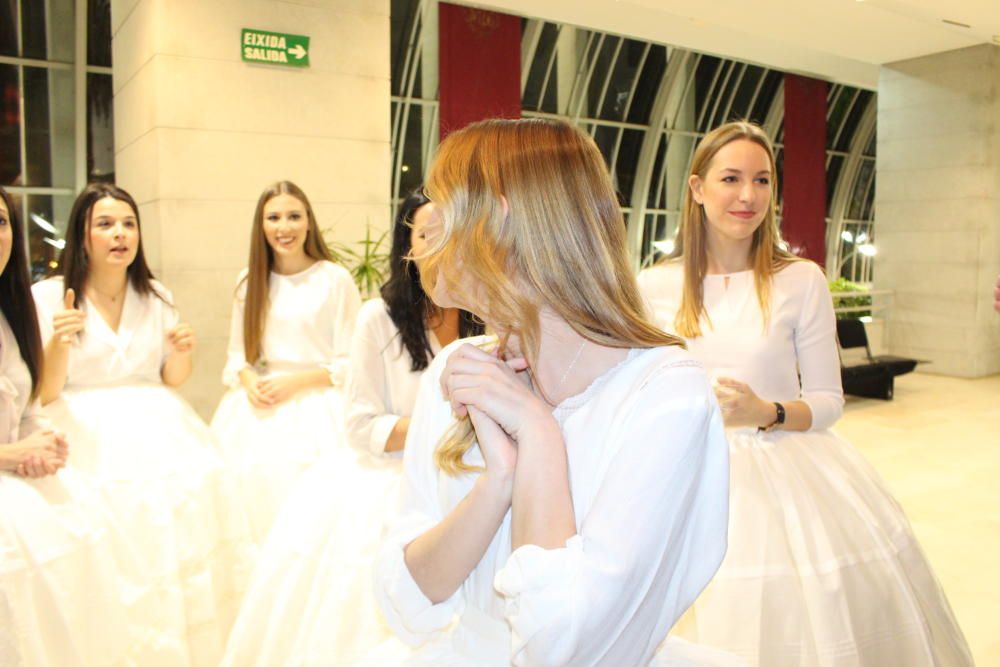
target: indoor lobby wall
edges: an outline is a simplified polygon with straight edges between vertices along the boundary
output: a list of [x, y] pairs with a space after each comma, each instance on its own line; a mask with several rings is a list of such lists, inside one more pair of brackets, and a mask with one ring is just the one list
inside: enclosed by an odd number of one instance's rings
[[[364, 237], [366, 223], [381, 232], [390, 222], [390, 125], [389, 0], [114, 0], [112, 7], [114, 102], [117, 183], [131, 192], [140, 204], [146, 251], [154, 272], [172, 290], [183, 319], [195, 326], [199, 339], [195, 373], [183, 391], [203, 416], [210, 416], [223, 390], [220, 379], [227, 343], [233, 290], [238, 272], [246, 266], [252, 217], [258, 195], [271, 182], [286, 178], [299, 184], [311, 199], [321, 228], [332, 228], [328, 238], [352, 244]], [[243, 27], [309, 36], [309, 68], [296, 68], [242, 62], [240, 42]]]
[[921, 369], [928, 372], [972, 378], [1000, 372], [1000, 317], [992, 308], [992, 287], [1000, 271], [1000, 46], [983, 45], [885, 65], [881, 71], [878, 93], [876, 223], [878, 252], [874, 274], [875, 288], [894, 291], [888, 326], [890, 352], [932, 362]]

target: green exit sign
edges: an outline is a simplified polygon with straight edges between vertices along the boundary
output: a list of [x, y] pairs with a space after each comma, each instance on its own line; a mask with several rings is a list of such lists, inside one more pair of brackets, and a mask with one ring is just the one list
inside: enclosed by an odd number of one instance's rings
[[309, 37], [300, 35], [279, 33], [246, 28], [242, 30], [241, 40], [242, 60], [246, 62], [252, 62], [272, 64], [296, 67], [309, 67]]

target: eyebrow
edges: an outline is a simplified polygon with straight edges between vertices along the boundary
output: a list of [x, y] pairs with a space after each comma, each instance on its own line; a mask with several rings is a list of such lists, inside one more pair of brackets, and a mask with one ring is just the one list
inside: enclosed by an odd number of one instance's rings
[[[741, 170], [733, 168], [724, 168], [720, 171], [726, 172], [743, 173]], [[766, 170], [761, 170], [756, 173], [759, 174], [769, 174], [772, 172], [768, 169]]]

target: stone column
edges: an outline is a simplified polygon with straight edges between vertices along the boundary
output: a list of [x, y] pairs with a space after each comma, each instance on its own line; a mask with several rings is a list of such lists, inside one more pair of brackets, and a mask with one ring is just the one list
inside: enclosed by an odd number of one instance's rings
[[[155, 274], [171, 289], [183, 318], [194, 326], [200, 339], [195, 372], [183, 391], [202, 415], [209, 418], [222, 392], [220, 374], [225, 358], [233, 290], [238, 272], [246, 266], [252, 218], [257, 198], [264, 187], [281, 178], [295, 181], [309, 195], [322, 229], [331, 229], [327, 238], [352, 243], [364, 237], [366, 223], [381, 231], [390, 224], [390, 49], [388, 0], [316, 0], [297, 2], [266, 0], [114, 0], [112, 4], [116, 180], [139, 201], [146, 250]], [[309, 36], [309, 67], [300, 69], [241, 61], [241, 30], [245, 28]]]
[[982, 45], [884, 65], [878, 88], [877, 163], [874, 287], [894, 291], [888, 322], [889, 352], [932, 361], [921, 369], [927, 372], [966, 377], [977, 377], [1000, 372], [1000, 317], [992, 308], [992, 287], [1000, 270], [1000, 47]]

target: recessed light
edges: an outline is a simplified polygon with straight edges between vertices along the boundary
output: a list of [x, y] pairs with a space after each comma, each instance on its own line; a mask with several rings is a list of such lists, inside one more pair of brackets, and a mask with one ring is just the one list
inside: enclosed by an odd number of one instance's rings
[[942, 19], [942, 22], [951, 25], [968, 29], [971, 28], [971, 25], [957, 21], [946, 19]]

